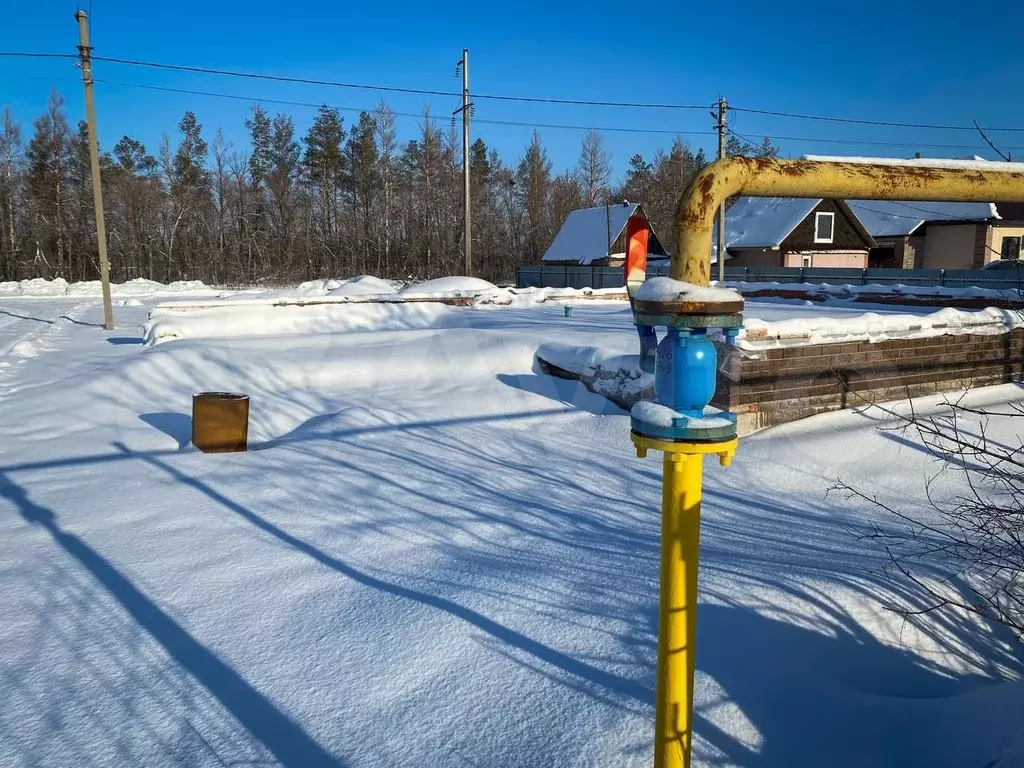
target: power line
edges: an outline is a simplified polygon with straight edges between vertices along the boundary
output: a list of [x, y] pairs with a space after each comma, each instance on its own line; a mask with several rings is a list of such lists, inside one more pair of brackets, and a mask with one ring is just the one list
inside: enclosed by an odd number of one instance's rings
[[[253, 103], [261, 103], [314, 108], [326, 106], [339, 111], [352, 112], [373, 112], [369, 109], [345, 106], [248, 96], [144, 84], [96, 79], [96, 83], [109, 85], [237, 100]], [[475, 123], [516, 127], [579, 130], [595, 130], [609, 132], [617, 132], [674, 135], [713, 135], [714, 131], [686, 131], [617, 127], [608, 127], [554, 123], [542, 123], [500, 120], [481, 118], [474, 118]], [[423, 113], [394, 112], [395, 116], [422, 119]]]
[[36, 58], [50, 58], [77, 59], [79, 55], [75, 54], [54, 53], [32, 52], [0, 52], [0, 57], [13, 57]]
[[[848, 200], [851, 207], [885, 216], [905, 219], [920, 222], [927, 222], [927, 219], [923, 220], [921, 216], [909, 216], [901, 214], [878, 210], [861, 204], [862, 201]], [[935, 211], [925, 211], [939, 215], [938, 219], [932, 221], [958, 221], [957, 218]], [[987, 250], [1002, 257], [1002, 253], [991, 247], [986, 244]], [[896, 203], [906, 207], [924, 211], [925, 209], [919, 209], [901, 202]], [[878, 235], [878, 239], [884, 239], [892, 236]]]
[[874, 209], [860, 204], [860, 201], [847, 201], [848, 204], [855, 205], [858, 209], [886, 216], [889, 216], [897, 218], [902, 218], [915, 221], [921, 221], [921, 216], [911, 216]]
[[[919, 216], [914, 216], [875, 209], [862, 204], [862, 200], [846, 200], [851, 205], [859, 209], [872, 212], [881, 215], [888, 216], [916, 221], [920, 221], [925, 217]], [[935, 216], [935, 221], [958, 221], [958, 218], [948, 213], [920, 208], [906, 203], [902, 201], [887, 201], [892, 204], [901, 206], [906, 209], [924, 212]]]
[[14, 79], [54, 82], [74, 81], [79, 82], [81, 77], [71, 76], [57, 76], [27, 75], [19, 73], [0, 72], [0, 78], [5, 80]]
[[[801, 114], [778, 111], [739, 107], [729, 107], [735, 111], [763, 115], [808, 120], [891, 127], [925, 129], [968, 131], [973, 132], [977, 130], [974, 126], [956, 126], [935, 124], [913, 123], [907, 123], [866, 119]], [[993, 131], [1024, 132], [1024, 128], [1017, 127], [1001, 128], [992, 128], [986, 127], [986, 130]]]
[[450, 91], [349, 83], [288, 76], [283, 76], [209, 68], [186, 65], [169, 64], [107, 57], [94, 56], [92, 60], [123, 65], [235, 77], [240, 78], [323, 86], [409, 94], [440, 96], [461, 96], [461, 93]]
[[904, 201], [891, 201], [909, 210], [917, 211], [942, 217], [951, 218], [950, 214], [935, 210], [926, 208], [923, 208]]
[[[261, 74], [192, 66], [93, 56], [94, 60], [126, 65], [245, 78], [390, 92], [456, 97], [462, 95], [458, 92], [359, 84]], [[512, 102], [541, 103], [583, 106], [694, 110], [706, 109], [708, 105], [625, 102], [484, 94], [475, 94], [473, 98]], [[972, 126], [950, 126], [893, 122], [853, 118], [808, 115], [740, 107], [730, 107], [735, 111], [772, 116], [892, 127], [972, 131], [977, 130]], [[1003, 131], [1024, 132], [1024, 128], [986, 128], [991, 131]]]
[[[942, 144], [891, 142], [849, 139], [838, 139], [807, 137], [781, 136], [772, 134], [768, 138], [781, 141], [794, 141], [818, 143], [879, 146], [911, 148], [946, 149], [959, 149], [974, 150], [985, 149], [981, 145], [969, 144]], [[729, 130], [730, 134], [750, 143], [755, 143], [761, 139]], [[1010, 146], [1005, 149], [1024, 149], [1020, 146]]]
[[[352, 83], [212, 68], [109, 57], [93, 56], [92, 60], [130, 66], [259, 80], [420, 95], [460, 97], [461, 93], [454, 91]], [[731, 111], [774, 117], [887, 127], [975, 132], [975, 126], [916, 123], [806, 114], [746, 107], [729, 106]], [[474, 98], [509, 102], [628, 108], [683, 110], [706, 110], [709, 105], [610, 101], [493, 94], [474, 94]], [[75, 58], [74, 54], [31, 52], [0, 52], [0, 56], [39, 58]], [[1024, 132], [1023, 127], [984, 127], [988, 132]]]
[[[108, 57], [92, 56], [93, 60], [125, 65], [251, 79], [387, 92], [423, 95], [461, 97], [461, 92], [391, 86], [361, 84], [285, 76], [184, 65], [170, 64]], [[474, 98], [500, 101], [557, 104], [584, 106], [694, 110], [699, 109], [706, 109], [708, 105], [695, 105], [606, 101], [488, 94], [473, 94]]]

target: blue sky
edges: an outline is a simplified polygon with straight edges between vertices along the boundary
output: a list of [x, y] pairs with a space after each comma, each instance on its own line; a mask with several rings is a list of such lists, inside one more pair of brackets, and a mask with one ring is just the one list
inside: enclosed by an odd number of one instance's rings
[[[621, 3], [412, 3], [400, 0], [385, 5], [369, 2], [190, 0], [161, 4], [124, 0], [92, 0], [93, 41], [95, 54], [363, 83], [446, 90], [461, 87], [452, 72], [464, 46], [471, 50], [471, 90], [486, 93], [588, 99], [710, 104], [724, 94], [734, 106], [892, 121], [1024, 128], [1024, 48], [1017, 39], [1024, 24], [1024, 2], [973, 0], [967, 13], [961, 0], [863, 0], [859, 3], [775, 2], [692, 3], [668, 0], [629, 7]], [[732, 129], [750, 136], [797, 137], [775, 140], [789, 157], [806, 153], [910, 156], [917, 149], [930, 156], [994, 155], [975, 133], [823, 123], [736, 112]], [[108, 149], [125, 133], [140, 139], [155, 153], [162, 133], [172, 133], [184, 109], [194, 109], [209, 138], [219, 126], [238, 149], [244, 149], [248, 102], [98, 84], [99, 140]], [[713, 154], [715, 143], [708, 112], [630, 109], [504, 103], [478, 100], [477, 119], [687, 132], [691, 144]], [[346, 123], [382, 96], [368, 91], [258, 82], [96, 63], [97, 79], [350, 107]], [[51, 83], [64, 95], [72, 122], [83, 115], [80, 76], [69, 60], [0, 59], [0, 105], [9, 105], [26, 129], [44, 107]], [[73, 0], [10, 2], [0, 29], [0, 51], [75, 52], [76, 34]], [[618, 175], [635, 151], [648, 156], [671, 143], [672, 135], [608, 132], [604, 136]], [[532, 128], [478, 123], [472, 129], [508, 161], [520, 157]], [[540, 129], [558, 170], [576, 162], [582, 130]], [[386, 94], [387, 101], [399, 112], [419, 113], [427, 100], [445, 127], [456, 98]], [[267, 104], [268, 110], [289, 112], [303, 134], [315, 109]], [[808, 138], [905, 143], [891, 147], [811, 142]], [[993, 134], [1002, 145], [1024, 147], [1024, 132]], [[415, 118], [399, 118], [399, 139], [410, 139], [417, 130]], [[966, 145], [940, 149], [927, 144]]]

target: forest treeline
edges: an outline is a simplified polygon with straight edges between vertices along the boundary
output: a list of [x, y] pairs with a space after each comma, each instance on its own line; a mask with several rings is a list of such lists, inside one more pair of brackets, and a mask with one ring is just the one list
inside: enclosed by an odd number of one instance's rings
[[[219, 130], [207, 131], [191, 110], [154, 149], [127, 135], [100, 151], [109, 255], [115, 282], [140, 276], [164, 282], [194, 278], [214, 284], [276, 283], [366, 273], [395, 278], [427, 278], [464, 272], [461, 134], [452, 126], [442, 129], [425, 109], [414, 138], [398, 141], [395, 111], [383, 102], [348, 125], [337, 110], [322, 105], [306, 131], [300, 134], [291, 115], [270, 113], [257, 103], [246, 120], [247, 146], [231, 146]], [[655, 229], [670, 240], [674, 210], [682, 192], [708, 159], [679, 138], [649, 158], [634, 154], [621, 181], [612, 180], [611, 159], [598, 130], [584, 134], [577, 165], [557, 174], [537, 131], [515, 161], [507, 160], [478, 137], [470, 151], [474, 274], [493, 281], [513, 278], [516, 265], [537, 263], [570, 210], [627, 199], [643, 203]], [[46, 111], [26, 129], [4, 108], [0, 133], [0, 281], [36, 277], [88, 280], [98, 278], [98, 254], [85, 123], [70, 126], [62, 97], [53, 90]], [[769, 140], [753, 147], [730, 137], [729, 154], [778, 154]]]

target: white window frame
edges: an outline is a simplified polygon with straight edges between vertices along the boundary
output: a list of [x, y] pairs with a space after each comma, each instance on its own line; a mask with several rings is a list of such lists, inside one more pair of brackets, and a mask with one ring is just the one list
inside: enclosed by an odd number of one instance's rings
[[[835, 215], [833, 212], [817, 212], [815, 215], [814, 230], [814, 243], [819, 244], [832, 244], [834, 241]], [[830, 222], [829, 236], [826, 238], [819, 237], [819, 223], [822, 218], [827, 218]]]
[[802, 268], [811, 268], [813, 265], [813, 255], [803, 255], [802, 257], [801, 264]]

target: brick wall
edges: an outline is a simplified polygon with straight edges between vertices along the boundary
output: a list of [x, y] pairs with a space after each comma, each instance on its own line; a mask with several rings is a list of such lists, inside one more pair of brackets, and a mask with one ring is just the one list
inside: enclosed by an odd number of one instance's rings
[[741, 435], [756, 429], [813, 415], [863, 405], [867, 402], [894, 400], [978, 386], [1024, 380], [1024, 328], [1007, 334], [943, 336], [872, 343], [868, 341], [799, 346], [767, 350], [756, 359], [733, 356], [729, 378], [720, 373], [714, 403], [738, 414]]

